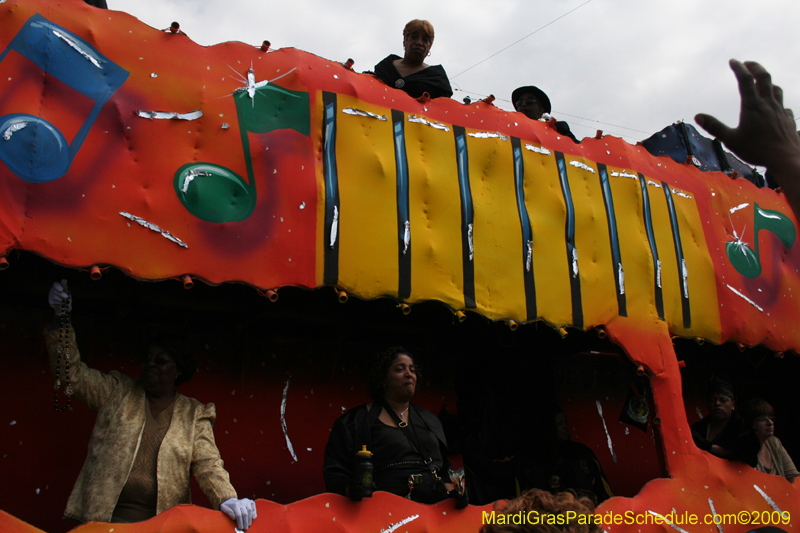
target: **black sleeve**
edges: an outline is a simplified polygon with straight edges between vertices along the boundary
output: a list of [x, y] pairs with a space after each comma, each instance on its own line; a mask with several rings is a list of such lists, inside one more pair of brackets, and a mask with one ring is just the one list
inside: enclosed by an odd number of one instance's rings
[[374, 76], [384, 83], [392, 87], [395, 87], [395, 82], [398, 78], [397, 70], [394, 68], [393, 61], [395, 56], [389, 55], [374, 67]]
[[752, 467], [756, 467], [758, 460], [758, 453], [761, 447], [761, 443], [753, 430], [748, 430], [738, 436], [734, 442], [731, 450], [733, 459], [741, 461]]
[[108, 9], [107, 3], [106, 0], [84, 0], [85, 2], [86, 3], [95, 7], [104, 9]]
[[555, 124], [557, 132], [561, 134], [568, 137], [572, 139], [576, 143], [580, 143], [571, 131], [569, 126], [567, 122], [563, 121], [557, 121]]
[[346, 491], [354, 471], [354, 446], [353, 437], [340, 417], [334, 424], [325, 450], [323, 470], [326, 491], [346, 496]]

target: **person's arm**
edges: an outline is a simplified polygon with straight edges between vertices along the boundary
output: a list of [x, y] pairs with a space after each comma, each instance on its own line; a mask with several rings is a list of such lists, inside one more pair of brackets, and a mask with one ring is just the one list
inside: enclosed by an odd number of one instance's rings
[[776, 450], [776, 457], [773, 457], [773, 460], [782, 463], [785, 478], [791, 482], [796, 478], [800, 477], [800, 473], [786, 450], [778, 440]]
[[[49, 303], [56, 313], [55, 318], [45, 330], [45, 341], [51, 369], [54, 379], [58, 369], [58, 378], [61, 383], [61, 390], [60, 395], [66, 392], [67, 382], [67, 374], [69, 378], [69, 385], [74, 391], [73, 396], [93, 410], [98, 411], [106, 400], [125, 378], [116, 372], [106, 374], [90, 368], [81, 361], [80, 355], [76, 342], [75, 331], [68, 322], [65, 338], [61, 322], [62, 305], [67, 296], [67, 284], [65, 279], [52, 285], [48, 298]], [[68, 312], [72, 307], [71, 300]]]
[[738, 156], [749, 163], [766, 167], [778, 182], [796, 215], [800, 217], [800, 141], [792, 111], [783, 107], [783, 93], [780, 87], [773, 85], [769, 72], [756, 62], [741, 62], [731, 59], [730, 66], [737, 78], [741, 100], [739, 125], [732, 129], [711, 115], [699, 114], [694, 118], [698, 124], [721, 141]]
[[213, 430], [213, 424], [216, 418], [215, 407], [213, 403], [198, 407], [195, 422], [195, 437], [193, 445], [191, 470], [200, 487], [211, 503], [214, 509], [218, 509], [235, 521], [238, 529], [247, 530], [257, 516], [255, 503], [247, 498], [238, 498], [235, 490], [231, 484], [229, 475], [225, 468], [215, 441]]
[[231, 498], [237, 498], [236, 492], [231, 484], [229, 475], [225, 468], [215, 441], [213, 430], [213, 424], [216, 418], [215, 406], [212, 402], [206, 405], [198, 407], [195, 416], [195, 428], [191, 467], [192, 473], [214, 509], [219, 509], [221, 503]]
[[348, 496], [347, 491], [353, 475], [353, 460], [355, 446], [351, 435], [341, 418], [335, 421], [325, 449], [323, 471], [323, 475], [327, 492]]

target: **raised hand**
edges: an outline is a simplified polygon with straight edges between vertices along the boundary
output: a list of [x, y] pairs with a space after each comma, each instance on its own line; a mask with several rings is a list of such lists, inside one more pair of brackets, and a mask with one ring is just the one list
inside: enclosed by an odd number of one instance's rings
[[[56, 316], [61, 316], [64, 311], [71, 312], [72, 308], [72, 304], [67, 285], [67, 280], [63, 279], [62, 278], [61, 283], [55, 281], [49, 292], [48, 298], [48, 302], [55, 312]], [[66, 310], [64, 304], [68, 301], [69, 302]]]
[[767, 167], [781, 186], [796, 213], [800, 212], [800, 141], [792, 111], [783, 106], [783, 92], [779, 86], [773, 85], [769, 72], [757, 62], [741, 62], [731, 59], [730, 66], [737, 78], [741, 100], [739, 123], [737, 127], [731, 128], [712, 116], [700, 113], [694, 118], [698, 124], [721, 141], [738, 156], [749, 163]]

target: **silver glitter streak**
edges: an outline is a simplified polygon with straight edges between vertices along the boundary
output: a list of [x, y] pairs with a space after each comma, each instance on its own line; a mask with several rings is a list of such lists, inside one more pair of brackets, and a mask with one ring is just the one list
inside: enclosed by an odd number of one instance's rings
[[730, 213], [733, 213], [744, 208], [749, 206], [751, 204], [747, 203], [744, 203], [730, 209]]
[[592, 173], [596, 173], [596, 171], [595, 170], [584, 163], [577, 161], [570, 161], [569, 165], [588, 171]]
[[468, 136], [476, 138], [480, 138], [484, 139], [489, 138], [498, 138], [504, 141], [508, 141], [508, 137], [497, 132], [479, 132], [475, 133], [469, 133]]
[[533, 241], [528, 239], [527, 244], [527, 248], [526, 271], [530, 273], [532, 266], [532, 249]]
[[288, 435], [287, 426], [285, 418], [286, 405], [287, 401], [288, 390], [290, 383], [291, 378], [289, 377], [286, 382], [282, 395], [281, 410], [280, 408], [281, 416], [281, 424], [282, 428], [286, 441], [288, 449], [294, 461], [298, 460], [293, 448], [291, 441]]
[[102, 66], [96, 58], [87, 51], [78, 43], [67, 36], [56, 30], [52, 30], [55, 35], [59, 38], [66, 42], [69, 46], [76, 50], [79, 54], [91, 62], [95, 66], [100, 69], [102, 69]]
[[526, 144], [525, 147], [527, 150], [531, 151], [545, 155], [551, 155], [550, 151], [543, 147], [538, 147], [530, 144]]
[[403, 239], [404, 243], [403, 256], [407, 253], [409, 247], [410, 241], [410, 223], [407, 219], [404, 224], [404, 237]]
[[657, 188], [662, 188], [661, 184], [648, 180], [647, 183], [647, 185], [656, 187]]
[[716, 511], [714, 506], [713, 501], [710, 497], [708, 501], [711, 511], [715, 519], [714, 521], [717, 527], [719, 533], [724, 533], [722, 528], [721, 525], [721, 520], [718, 522], [716, 518], [718, 515]]
[[196, 177], [207, 176], [211, 176], [210, 172], [199, 170], [191, 170], [186, 176], [183, 183], [181, 191], [184, 193], [188, 192], [189, 185]]
[[3, 139], [8, 142], [12, 137], [13, 133], [27, 127], [28, 123], [27, 121], [20, 121], [16, 122], [7, 128], [3, 133]]
[[625, 283], [623, 266], [620, 262], [618, 265], [618, 271], [619, 293], [622, 295], [626, 294], [625, 293]]
[[658, 513], [648, 509], [648, 513], [661, 519], [663, 523], [670, 525], [674, 529], [680, 533], [688, 533], [687, 531], [672, 523], [672, 520], [668, 520], [663, 516]]
[[694, 198], [692, 196], [684, 192], [677, 189], [671, 189], [673, 194], [682, 197], [689, 199], [690, 199]]
[[681, 263], [682, 275], [682, 280], [684, 297], [689, 298], [688, 283], [688, 270], [686, 266], [686, 262], [683, 258]]
[[658, 287], [662, 289], [661, 280], [662, 268], [662, 264], [661, 260], [657, 260], [656, 269], [656, 282]]
[[572, 252], [572, 270], [573, 278], [577, 278], [578, 274], [579, 274], [578, 261], [578, 257], [577, 248], [573, 247]]
[[347, 107], [341, 111], [346, 114], [359, 116], [363, 116], [373, 118], [382, 121], [386, 121], [389, 119], [384, 115], [380, 115], [370, 112], [357, 109], [351, 107]]
[[599, 415], [601, 418], [607, 438], [607, 443], [614, 462], [617, 463], [618, 460], [616, 454], [613, 449], [611, 438], [609, 433], [607, 427], [605, 420], [603, 416], [603, 412], [602, 407], [599, 400], [596, 400], [596, 404]]
[[195, 120], [203, 116], [202, 111], [198, 109], [187, 113], [179, 113], [175, 112], [159, 111], [137, 110], [136, 114], [140, 117], [152, 120], [155, 119], [175, 119], [191, 121], [191, 120]]
[[450, 129], [443, 124], [442, 124], [437, 121], [431, 122], [426, 119], [422, 117], [418, 117], [415, 115], [408, 115], [408, 121], [410, 122], [423, 124], [449, 133]]
[[188, 245], [176, 237], [172, 235], [169, 231], [163, 230], [158, 226], [139, 217], [126, 212], [118, 212], [122, 216], [136, 222], [142, 226], [161, 234], [162, 236], [184, 248], [188, 248]]
[[412, 515], [396, 523], [390, 525], [388, 528], [382, 529], [380, 533], [392, 533], [400, 527], [409, 523], [419, 518], [419, 515]]
[[636, 175], [625, 172], [620, 172], [612, 171], [610, 175], [613, 177], [625, 177], [634, 179], [638, 179], [638, 176]]
[[742, 293], [731, 286], [726, 284], [726, 285], [732, 292], [740, 297], [752, 305], [758, 310], [763, 313], [764, 310], [752, 300], [747, 297]]
[[783, 516], [784, 514], [783, 512], [767, 494], [760, 488], [755, 484], [754, 487], [770, 506], [776, 511]]
[[337, 237], [338, 231], [338, 223], [339, 215], [337, 206], [334, 206], [333, 220], [332, 222], [330, 236], [330, 247], [334, 248]]
[[469, 256], [470, 261], [474, 260], [473, 259], [474, 254], [473, 237], [473, 224], [468, 224], [468, 243], [470, 255]]

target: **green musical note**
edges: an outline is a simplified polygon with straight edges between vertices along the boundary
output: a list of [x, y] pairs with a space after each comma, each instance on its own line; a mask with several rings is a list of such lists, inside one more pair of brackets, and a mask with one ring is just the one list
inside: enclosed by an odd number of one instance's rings
[[758, 204], [754, 204], [754, 230], [755, 250], [751, 249], [747, 243], [742, 240], [744, 235], [738, 236], [734, 230], [734, 241], [727, 241], [726, 248], [727, 256], [736, 270], [747, 278], [755, 278], [761, 274], [762, 268], [759, 253], [759, 232], [763, 229], [771, 232], [779, 238], [784, 247], [791, 250], [796, 236], [796, 228], [789, 218], [781, 212], [759, 208]]
[[235, 172], [220, 165], [202, 162], [185, 164], [179, 168], [174, 177], [174, 188], [181, 202], [191, 214], [205, 221], [218, 223], [242, 221], [249, 217], [255, 208], [257, 195], [248, 133], [262, 134], [281, 129], [292, 129], [304, 135], [310, 135], [310, 114], [308, 93], [288, 90], [271, 83], [267, 83], [259, 87], [251, 87], [252, 91], [239, 91], [233, 95], [235, 101], [248, 180], [244, 179]]

